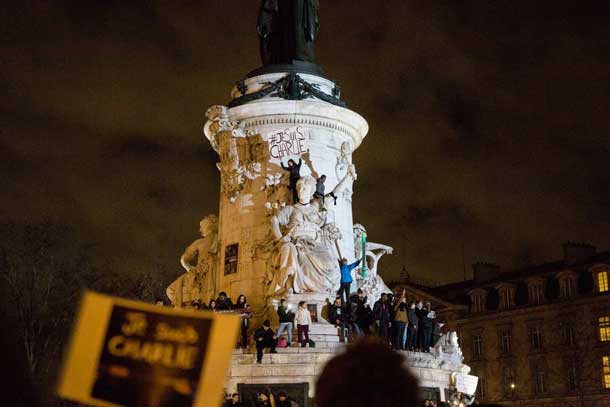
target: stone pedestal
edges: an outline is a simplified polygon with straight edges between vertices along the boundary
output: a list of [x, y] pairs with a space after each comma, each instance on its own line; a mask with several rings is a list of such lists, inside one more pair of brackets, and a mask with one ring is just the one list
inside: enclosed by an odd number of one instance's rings
[[[360, 145], [368, 130], [368, 124], [360, 115], [348, 109], [310, 95], [302, 100], [285, 100], [282, 88], [268, 92], [272, 84], [287, 78], [288, 73], [270, 73], [245, 79], [232, 90], [233, 101], [230, 108], [217, 106], [210, 109], [204, 131], [220, 159], [221, 192], [219, 214], [219, 240], [216, 272], [213, 280], [215, 292], [224, 291], [233, 299], [243, 292], [255, 309], [266, 308], [266, 286], [262, 283], [272, 267], [274, 246], [270, 236], [270, 216], [283, 206], [292, 203], [292, 195], [288, 188], [287, 171], [282, 170], [281, 163], [286, 164], [288, 159], [302, 160], [301, 175], [326, 176], [326, 191], [330, 192], [345, 175], [352, 162], [352, 152]], [[348, 185], [338, 198], [336, 203], [327, 206], [327, 220], [337, 225], [342, 236], [334, 249], [337, 255], [355, 261], [352, 210], [352, 185]], [[334, 82], [314, 75], [298, 74], [300, 80], [306, 81], [320, 98], [338, 101]], [[307, 301], [317, 301], [315, 296], [306, 295]]]
[[[280, 383], [309, 383], [310, 398], [314, 396], [316, 379], [330, 359], [345, 348], [346, 344], [338, 342], [331, 348], [324, 347], [308, 348], [294, 347], [277, 349], [277, 354], [265, 353], [262, 364], [256, 364], [256, 357], [254, 353], [249, 353], [236, 350], [233, 356], [226, 389], [228, 393], [236, 392], [238, 383], [255, 384]], [[454, 394], [459, 391], [468, 394], [475, 394], [477, 378], [468, 374], [470, 368], [460, 363], [454, 363], [435, 355], [426, 353], [401, 351], [405, 364], [418, 379], [421, 387], [430, 390], [435, 390], [440, 396], [441, 401], [447, 401]], [[470, 387], [462, 383], [471, 383]]]

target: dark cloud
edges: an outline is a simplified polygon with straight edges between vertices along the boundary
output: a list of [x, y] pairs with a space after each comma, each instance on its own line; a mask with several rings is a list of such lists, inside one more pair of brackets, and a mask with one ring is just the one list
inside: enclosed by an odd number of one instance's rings
[[[354, 198], [354, 219], [367, 227], [371, 239], [393, 245], [397, 252], [381, 261], [387, 278], [397, 277], [404, 264], [411, 274], [438, 280], [460, 279], [466, 265], [482, 258], [509, 267], [558, 257], [563, 240], [584, 240], [610, 249], [610, 238], [599, 232], [610, 227], [610, 173], [607, 166], [610, 150], [610, 3], [604, 2], [511, 2], [491, 0], [358, 2], [339, 0], [322, 2], [320, 38], [317, 42], [317, 58], [330, 78], [337, 80], [350, 107], [369, 120], [370, 133], [354, 156], [359, 172]], [[118, 257], [117, 266], [126, 272], [153, 268], [178, 269], [177, 259], [186, 244], [197, 236], [197, 222], [203, 215], [217, 211], [219, 187], [216, 156], [201, 132], [206, 107], [227, 102], [232, 84], [258, 65], [258, 46], [254, 28], [259, 4], [237, 0], [213, 0], [201, 2], [98, 1], [16, 2], [7, 5], [0, 42], [3, 59], [0, 82], [7, 95], [0, 100], [0, 169], [8, 179], [1, 191], [3, 220], [30, 221], [49, 216], [77, 225], [107, 257]]]

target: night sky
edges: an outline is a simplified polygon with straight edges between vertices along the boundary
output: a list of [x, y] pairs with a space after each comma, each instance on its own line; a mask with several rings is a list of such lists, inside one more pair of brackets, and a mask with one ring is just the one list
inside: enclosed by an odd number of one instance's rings
[[[493, 261], [509, 268], [560, 258], [563, 241], [587, 241], [603, 249], [610, 249], [610, 3], [606, 1], [569, 2], [472, 0], [383, 1], [321, 0], [321, 30], [317, 45], [317, 61], [341, 87], [349, 107], [367, 118], [371, 131], [353, 157], [359, 172], [354, 198], [354, 220], [366, 225], [371, 240], [395, 246], [396, 252], [380, 262], [386, 280], [397, 278], [404, 264], [413, 277], [447, 282], [462, 279], [463, 268], [478, 260]], [[231, 85], [260, 64], [255, 28], [258, 0], [204, 0], [183, 2], [103, 1], [16, 1], [14, 6], [3, 6], [0, 118], [1, 220], [27, 223], [49, 218], [75, 226], [81, 239], [95, 244], [97, 257], [111, 260], [118, 273], [160, 268], [175, 276], [181, 271], [178, 260], [185, 246], [197, 237], [199, 218], [218, 209], [219, 181], [215, 155], [202, 134], [205, 110], [211, 105], [228, 103]]]

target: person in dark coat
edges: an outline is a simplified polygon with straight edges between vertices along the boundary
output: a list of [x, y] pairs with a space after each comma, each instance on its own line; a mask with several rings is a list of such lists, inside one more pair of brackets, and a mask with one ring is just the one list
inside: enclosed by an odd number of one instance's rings
[[363, 333], [367, 334], [371, 333], [371, 326], [374, 322], [374, 318], [372, 309], [368, 303], [368, 297], [364, 295], [361, 289], [359, 289], [357, 294], [358, 298], [357, 321]]
[[359, 337], [363, 336], [363, 332], [360, 325], [359, 317], [360, 299], [358, 295], [354, 293], [351, 297], [347, 305], [347, 319], [349, 327], [356, 336]]
[[300, 178], [300, 170], [302, 162], [302, 159], [299, 159], [298, 165], [294, 160], [290, 159], [288, 161], [288, 166], [285, 166], [282, 162], [281, 165], [284, 170], [289, 171], [289, 187], [292, 191], [293, 203], [298, 203], [298, 195], [296, 185]]
[[348, 324], [348, 315], [345, 307], [343, 306], [341, 297], [337, 297], [334, 302], [329, 308], [329, 322], [340, 328], [341, 334], [344, 338], [344, 342], [348, 342], [349, 335]]
[[340, 287], [337, 292], [337, 296], [343, 300], [343, 293], [345, 293], [345, 303], [348, 302], [351, 284], [353, 280], [351, 276], [351, 271], [359, 265], [361, 258], [352, 264], [348, 264], [348, 263], [346, 258], [342, 258], [340, 262], [340, 274], [341, 272]]
[[378, 301], [374, 304], [373, 311], [374, 316], [375, 320], [378, 330], [378, 334], [381, 339], [384, 343], [388, 344], [388, 331], [390, 319], [389, 306], [387, 302], [387, 294], [383, 293]]
[[442, 335], [441, 330], [441, 329], [444, 325], [444, 323], [439, 321], [435, 321], [434, 328], [432, 334], [432, 340], [430, 344], [432, 348], [438, 341]]
[[224, 291], [220, 292], [218, 297], [216, 300], [216, 307], [217, 311], [229, 311], [234, 309], [234, 306], [230, 298], [229, 299]]
[[321, 175], [316, 181], [316, 190], [314, 194], [314, 198], [324, 199], [325, 195], [325, 187], [326, 175]]
[[247, 302], [245, 295], [241, 294], [238, 298], [235, 307], [241, 318], [241, 340], [239, 346], [244, 349], [248, 349], [248, 332], [250, 321], [253, 311], [251, 307]]
[[270, 353], [277, 353], [276, 348], [277, 342], [277, 338], [274, 333], [270, 326], [270, 320], [265, 320], [262, 327], [261, 327], [255, 331], [254, 338], [256, 345], [257, 355], [257, 359], [256, 363], [262, 363], [263, 350], [266, 348], [270, 348]]
[[418, 300], [415, 310], [419, 323], [417, 330], [417, 348], [419, 351], [423, 351], [424, 343], [424, 332], [422, 324], [424, 319], [427, 314], [428, 310], [424, 308], [423, 300]]
[[407, 334], [407, 350], [411, 351], [415, 351], [417, 347], [417, 335], [419, 323], [419, 319], [416, 312], [416, 304], [413, 300], [409, 305], [409, 308], [407, 312], [408, 319]]
[[286, 393], [282, 391], [281, 391], [277, 393], [277, 398], [275, 401], [275, 407], [293, 407], [296, 403], [289, 399]]
[[427, 310], [423, 319], [421, 323], [423, 330], [423, 352], [428, 353], [431, 345], [432, 334], [436, 318], [435, 317], [435, 312], [431, 310], [431, 304], [427, 301], [423, 309]]
[[279, 338], [285, 330], [287, 333], [288, 346], [290, 347], [292, 343], [292, 337], [293, 323], [295, 315], [290, 309], [290, 305], [288, 305], [286, 299], [282, 298], [278, 307], [277, 312], [279, 323], [278, 331], [276, 336]]

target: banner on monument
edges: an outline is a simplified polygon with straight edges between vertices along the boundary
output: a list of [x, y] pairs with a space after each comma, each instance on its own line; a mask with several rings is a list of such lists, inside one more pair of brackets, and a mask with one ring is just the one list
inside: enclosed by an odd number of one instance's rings
[[221, 315], [205, 311], [177, 309], [117, 298], [87, 291], [83, 297], [69, 347], [64, 361], [57, 392], [62, 397], [97, 406], [164, 406], [183, 407], [220, 405], [224, 383], [240, 321], [239, 317], [225, 314]]

